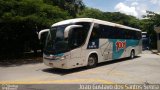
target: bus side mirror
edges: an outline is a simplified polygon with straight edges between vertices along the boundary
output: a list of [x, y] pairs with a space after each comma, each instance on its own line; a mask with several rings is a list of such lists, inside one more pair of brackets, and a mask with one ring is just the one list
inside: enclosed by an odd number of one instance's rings
[[64, 38], [68, 38], [69, 31], [72, 29], [77, 28], [84, 27], [81, 25], [70, 25], [66, 27], [64, 31]]
[[49, 29], [43, 29], [45, 30], [41, 30], [38, 34], [38, 38], [41, 39], [42, 34], [45, 33], [49, 31]]

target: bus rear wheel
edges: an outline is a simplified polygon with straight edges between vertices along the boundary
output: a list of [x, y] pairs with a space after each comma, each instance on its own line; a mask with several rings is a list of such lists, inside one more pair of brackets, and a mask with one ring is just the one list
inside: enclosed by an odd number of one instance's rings
[[130, 59], [133, 59], [135, 56], [135, 51], [133, 49], [130, 54]]
[[90, 68], [96, 67], [96, 66], [98, 62], [96, 55], [90, 55], [88, 59], [88, 63], [87, 67]]

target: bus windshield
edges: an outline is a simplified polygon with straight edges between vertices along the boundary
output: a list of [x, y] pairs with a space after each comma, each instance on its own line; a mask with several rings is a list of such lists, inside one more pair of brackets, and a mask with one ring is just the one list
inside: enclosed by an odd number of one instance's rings
[[65, 40], [64, 36], [64, 32], [65, 28], [69, 25], [63, 25], [59, 26], [53, 27], [49, 30], [48, 36], [46, 42], [46, 44], [44, 49], [44, 53], [49, 54], [54, 54], [61, 53], [65, 52], [68, 48], [68, 42], [69, 41]]
[[74, 25], [72, 24], [62, 25], [54, 27], [52, 27], [49, 31], [48, 36], [46, 42], [45, 48], [44, 49], [44, 53], [47, 54], [57, 54], [64, 53], [68, 51], [79, 47], [83, 45], [84, 44], [87, 37], [90, 26], [90, 23], [86, 22], [77, 22], [79, 23], [74, 23], [75, 26], [76, 25], [80, 25], [84, 26], [80, 28], [75, 28], [69, 31], [69, 36], [66, 40], [66, 38], [64, 38], [64, 31], [67, 26], [72, 25]]

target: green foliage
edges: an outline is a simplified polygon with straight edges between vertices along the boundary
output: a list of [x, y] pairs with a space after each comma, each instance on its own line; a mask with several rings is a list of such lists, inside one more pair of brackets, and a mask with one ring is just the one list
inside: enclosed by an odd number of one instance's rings
[[149, 21], [153, 23], [154, 23], [155, 26], [160, 26], [160, 21], [159, 23], [160, 19], [160, 14], [155, 13], [151, 11], [147, 11], [147, 15], [143, 17], [148, 18]]
[[140, 23], [140, 20], [132, 16], [127, 15], [117, 12], [103, 12], [97, 9], [89, 8], [85, 8], [84, 10], [79, 13], [78, 13], [77, 17], [88, 18], [86, 17], [92, 18], [104, 20], [117, 23], [129, 26], [136, 28], [140, 28], [139, 21]]
[[141, 22], [142, 30], [147, 32], [149, 35], [151, 39], [151, 46], [152, 48], [156, 48], [157, 43], [157, 39], [156, 32], [154, 30], [155, 25], [156, 26], [160, 26], [160, 21], [159, 23], [160, 19], [160, 14], [155, 13], [150, 11], [147, 11], [147, 15], [143, 17], [147, 19], [141, 20], [142, 24]]
[[43, 2], [43, 0], [0, 0], [0, 42], [1, 40], [0, 47], [0, 55], [13, 55], [24, 52], [24, 50], [29, 50], [31, 49], [35, 51], [39, 48], [39, 41], [36, 33], [43, 29], [51, 27], [49, 26], [54, 23], [65, 19], [72, 18], [67, 11], [66, 11], [62, 9], [57, 6], [54, 6]]
[[[61, 20], [65, 19], [70, 18], [70, 17], [67, 12], [63, 10], [56, 6], [49, 5], [43, 2], [43, 0], [19, 0], [17, 1], [13, 0], [10, 0], [1, 2], [2, 3], [5, 5], [4, 10], [2, 7], [2, 11], [3, 13], [1, 15], [2, 18], [0, 19], [3, 21], [10, 21], [8, 22], [12, 21], [17, 22], [17, 20], [20, 21], [25, 21], [30, 20], [36, 23], [42, 23], [42, 25], [47, 26], [49, 26], [54, 23]], [[11, 4], [13, 5], [10, 5]]]
[[58, 6], [69, 13], [71, 16], [76, 17], [77, 12], [78, 13], [85, 8], [85, 6], [83, 2], [81, 1], [83, 0], [44, 0], [45, 2], [49, 4]]
[[86, 8], [78, 14], [77, 17], [84, 18], [89, 18], [87, 17], [92, 18], [99, 19], [103, 20], [104, 16], [102, 12], [103, 11], [101, 11], [97, 9], [90, 8]]

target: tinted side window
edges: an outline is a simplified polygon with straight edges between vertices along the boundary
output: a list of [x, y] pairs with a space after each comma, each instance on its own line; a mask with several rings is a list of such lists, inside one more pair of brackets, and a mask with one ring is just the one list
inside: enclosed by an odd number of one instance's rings
[[109, 34], [107, 30], [105, 29], [107, 29], [104, 25], [100, 25], [100, 38], [108, 38]]
[[70, 29], [69, 36], [69, 47], [72, 49], [79, 47], [85, 43], [88, 33], [91, 23], [85, 22], [80, 22], [79, 23], [75, 23], [76, 25], [80, 25], [84, 26], [79, 28], [75, 28], [71, 30]]
[[100, 29], [101, 29], [99, 24], [94, 24], [94, 25], [93, 29], [91, 33], [90, 40], [97, 39], [99, 39], [100, 35]]
[[128, 29], [121, 28], [110, 26], [98, 24], [95, 24], [94, 29], [93, 27], [93, 32], [96, 32], [97, 33], [99, 38], [103, 38], [116, 39], [141, 39], [141, 32], [132, 30], [128, 30]]
[[100, 25], [100, 38], [108, 38], [112, 39], [115, 38], [115, 28], [111, 26]]
[[100, 31], [100, 25], [98, 24], [94, 24], [94, 26], [91, 33], [89, 41], [87, 48], [90, 49], [96, 49], [100, 46], [99, 45]]

